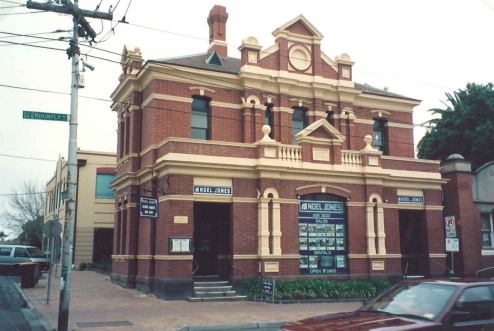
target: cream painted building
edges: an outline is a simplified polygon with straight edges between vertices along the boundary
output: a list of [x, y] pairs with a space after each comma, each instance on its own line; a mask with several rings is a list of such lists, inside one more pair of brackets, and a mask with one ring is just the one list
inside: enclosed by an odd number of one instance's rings
[[[77, 266], [82, 263], [109, 261], [112, 253], [113, 227], [114, 201], [114, 193], [110, 188], [110, 183], [115, 177], [114, 173], [116, 158], [115, 153], [77, 150], [78, 168], [78, 181], [74, 241], [74, 251], [73, 264]], [[67, 189], [67, 161], [62, 158], [58, 163], [53, 176], [46, 186], [46, 199], [45, 222], [58, 218], [63, 230], [65, 219], [65, 206], [64, 193]], [[44, 238], [43, 247], [45, 251], [49, 250], [48, 238]]]

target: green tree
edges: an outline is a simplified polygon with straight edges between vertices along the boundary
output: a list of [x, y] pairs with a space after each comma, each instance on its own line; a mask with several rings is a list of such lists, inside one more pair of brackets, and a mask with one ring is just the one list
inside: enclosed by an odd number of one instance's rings
[[494, 160], [494, 121], [494, 93], [493, 84], [481, 85], [469, 83], [464, 90], [460, 90], [451, 94], [447, 93], [446, 109], [435, 108], [429, 110], [432, 114], [441, 116], [426, 122], [427, 132], [418, 144], [418, 158], [425, 159], [435, 159], [443, 161], [452, 154], [461, 154], [466, 160], [471, 161], [473, 170], [486, 163]]
[[21, 233], [19, 234], [17, 238], [20, 243], [27, 245], [35, 246], [41, 248], [43, 239], [43, 231], [44, 217], [40, 215], [36, 220], [28, 221], [23, 224]]
[[19, 241], [26, 243], [37, 242], [40, 231], [42, 235], [43, 219], [45, 208], [45, 196], [44, 189], [36, 186], [33, 182], [28, 181], [23, 183], [22, 190], [12, 189], [11, 194], [8, 199], [7, 206], [3, 206], [1, 217], [6, 220], [8, 229], [17, 237]]
[[0, 231], [0, 241], [3, 241], [7, 236], [4, 231]]

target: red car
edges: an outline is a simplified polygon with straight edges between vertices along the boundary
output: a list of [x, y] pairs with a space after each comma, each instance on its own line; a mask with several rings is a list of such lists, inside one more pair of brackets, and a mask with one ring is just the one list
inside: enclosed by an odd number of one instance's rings
[[456, 331], [494, 330], [494, 282], [478, 282], [423, 280], [422, 281], [404, 282], [398, 284], [354, 312], [325, 315], [288, 323], [281, 328], [282, 331], [330, 331], [334, 330], [359, 331], [373, 330], [378, 331], [413, 330]]

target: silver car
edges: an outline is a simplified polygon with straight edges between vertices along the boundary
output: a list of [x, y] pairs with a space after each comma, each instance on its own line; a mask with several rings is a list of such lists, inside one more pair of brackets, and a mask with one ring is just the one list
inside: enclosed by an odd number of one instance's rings
[[18, 273], [20, 264], [27, 262], [37, 262], [39, 265], [41, 271], [45, 271], [49, 270], [50, 263], [50, 259], [38, 248], [33, 246], [17, 245], [0, 245], [0, 272], [3, 273], [12, 273], [10, 272]]

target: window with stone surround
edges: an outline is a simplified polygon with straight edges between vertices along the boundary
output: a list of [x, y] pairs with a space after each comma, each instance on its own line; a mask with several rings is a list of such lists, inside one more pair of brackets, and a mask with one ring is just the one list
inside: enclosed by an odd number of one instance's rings
[[298, 144], [296, 138], [295, 140], [295, 135], [304, 129], [307, 125], [307, 111], [305, 108], [301, 107], [295, 107], [293, 108], [292, 119], [292, 142], [293, 146]]
[[492, 213], [482, 213], [481, 216], [482, 238], [482, 248], [485, 249], [493, 249], [493, 220]]
[[386, 125], [387, 121], [384, 119], [376, 119], [374, 120], [373, 131], [373, 142], [374, 148], [378, 150], [383, 152], [384, 155], [388, 155], [388, 137]]
[[191, 113], [191, 138], [195, 139], [210, 140], [210, 113], [209, 100], [204, 98], [193, 97]]

